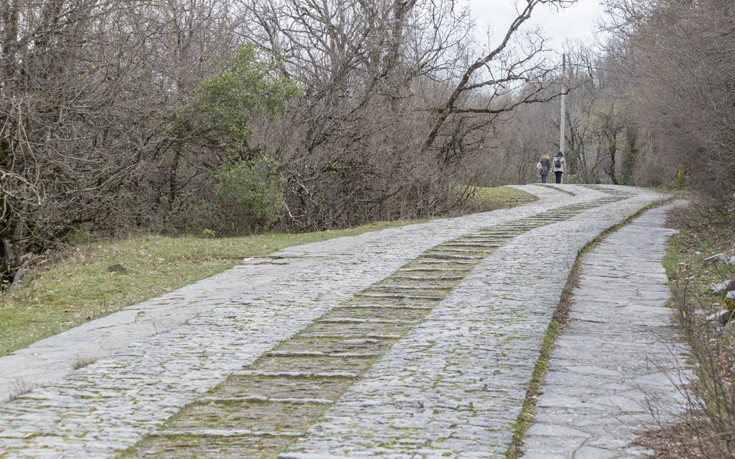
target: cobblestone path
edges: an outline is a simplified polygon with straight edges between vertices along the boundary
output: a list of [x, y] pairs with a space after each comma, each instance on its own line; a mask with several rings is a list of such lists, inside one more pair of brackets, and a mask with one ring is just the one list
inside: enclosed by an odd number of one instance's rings
[[[170, 295], [130, 308], [128, 315], [153, 317], [162, 305], [167, 318], [177, 306], [190, 316], [185, 322], [164, 320], [170, 326], [145, 335], [135, 332], [133, 342], [121, 341], [98, 361], [50, 381], [0, 406], [0, 458], [85, 457], [225, 458], [410, 457], [502, 457], [507, 449], [544, 334], [578, 251], [603, 231], [663, 196], [640, 188], [561, 186], [523, 186], [540, 198], [538, 202], [518, 208], [437, 221], [288, 249], [248, 263]], [[11, 356], [0, 360], [0, 371], [18, 366]], [[71, 333], [62, 342], [81, 341], [84, 336]]]
[[[556, 341], [548, 367], [534, 422], [524, 438], [524, 459], [625, 458], [650, 457], [652, 452], [633, 443], [639, 433], [682, 419], [690, 397], [681, 388], [694, 379], [686, 364], [687, 349], [678, 337], [671, 318], [675, 311], [665, 306], [669, 295], [668, 280], [661, 262], [665, 252], [666, 239], [675, 231], [663, 227], [668, 211], [679, 202], [650, 210], [607, 238], [584, 257], [579, 285], [574, 290], [569, 322]], [[613, 295], [609, 292], [626, 292]]]

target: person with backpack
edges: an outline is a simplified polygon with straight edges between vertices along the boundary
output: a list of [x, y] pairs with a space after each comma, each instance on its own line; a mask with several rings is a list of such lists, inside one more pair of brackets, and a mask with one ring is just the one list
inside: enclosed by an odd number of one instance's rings
[[562, 176], [565, 171], [565, 160], [562, 151], [558, 152], [553, 161], [553, 171], [555, 175], [557, 185], [562, 183]]
[[551, 161], [549, 158], [549, 152], [544, 152], [541, 157], [537, 165], [537, 168], [541, 176], [541, 183], [543, 184], [547, 182], [547, 176], [551, 168]]

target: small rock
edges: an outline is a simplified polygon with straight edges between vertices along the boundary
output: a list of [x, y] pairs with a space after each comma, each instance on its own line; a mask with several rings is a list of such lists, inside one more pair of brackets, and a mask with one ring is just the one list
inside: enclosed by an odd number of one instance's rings
[[722, 306], [727, 309], [734, 312], [735, 314], [735, 291], [729, 291], [725, 296], [725, 298], [722, 303]]
[[731, 256], [728, 262], [728, 264], [735, 264], [735, 256], [732, 257]]
[[715, 323], [718, 325], [725, 325], [731, 318], [734, 312], [729, 310], [725, 309], [712, 314], [706, 318], [707, 321]]
[[712, 290], [712, 293], [717, 294], [723, 294], [730, 291], [735, 290], [735, 285], [732, 280], [727, 280], [718, 284], [711, 284], [707, 287]]
[[127, 270], [123, 265], [119, 264], [110, 265], [107, 269], [108, 272], [113, 273], [120, 273], [124, 274], [128, 271]]
[[[704, 309], [699, 308], [692, 311], [691, 312], [692, 316], [691, 319], [692, 319], [697, 323], [701, 323], [704, 319], [705, 321], [708, 314], [708, 313], [709, 312]], [[687, 313], [688, 312], [684, 311], [684, 317], [687, 317]]]
[[730, 259], [725, 253], [718, 253], [718, 254], [705, 258], [703, 262], [704, 266], [706, 266], [718, 263], [728, 263]]

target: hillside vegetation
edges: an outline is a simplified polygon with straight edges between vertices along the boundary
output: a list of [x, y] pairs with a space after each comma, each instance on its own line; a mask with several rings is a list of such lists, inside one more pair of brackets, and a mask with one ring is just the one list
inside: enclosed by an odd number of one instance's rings
[[542, 8], [567, 8], [576, 0], [517, 1], [517, 15], [507, 22], [490, 24], [496, 33], [480, 44], [475, 38], [488, 24], [474, 24], [465, 0], [173, 0], [164, 2], [95, 0], [0, 0], [0, 286], [9, 287], [44, 253], [64, 245], [81, 233], [97, 236], [212, 234], [224, 238], [268, 231], [303, 232], [352, 227], [376, 221], [431, 217], [464, 211], [473, 186], [494, 186], [538, 180], [534, 166], [541, 153], [559, 150], [559, 94], [566, 91], [565, 137], [568, 182], [693, 186], [709, 194], [731, 196], [733, 133], [733, 3], [727, 0], [607, 0], [609, 41], [599, 48], [576, 43], [565, 48], [567, 66], [530, 22]]

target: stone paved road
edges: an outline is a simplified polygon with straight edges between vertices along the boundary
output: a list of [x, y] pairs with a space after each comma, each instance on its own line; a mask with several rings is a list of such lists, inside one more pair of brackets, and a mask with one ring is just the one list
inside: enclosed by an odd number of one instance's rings
[[[212, 278], [45, 341], [0, 360], [0, 398], [18, 387], [37, 386], [34, 390], [0, 406], [0, 458], [207, 457], [271, 457], [292, 458], [335, 457], [501, 457], [508, 446], [544, 334], [578, 251], [604, 230], [664, 196], [632, 187], [524, 186], [541, 200], [518, 208], [432, 222], [287, 249], [272, 256], [254, 260]], [[69, 371], [75, 361], [97, 359], [77, 371]]]
[[640, 432], [676, 419], [686, 408], [688, 395], [683, 392], [683, 384], [693, 379], [686, 367], [685, 351], [672, 326], [673, 310], [666, 307], [669, 291], [667, 277], [661, 264], [667, 239], [674, 231], [664, 228], [667, 211], [678, 204], [670, 204], [649, 211], [607, 238], [583, 258], [580, 284], [574, 291], [569, 323], [557, 340], [548, 368], [534, 423], [525, 436], [524, 459], [622, 458], [647, 457], [652, 452], [631, 445]]

